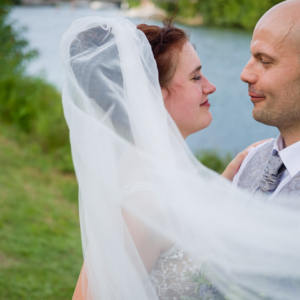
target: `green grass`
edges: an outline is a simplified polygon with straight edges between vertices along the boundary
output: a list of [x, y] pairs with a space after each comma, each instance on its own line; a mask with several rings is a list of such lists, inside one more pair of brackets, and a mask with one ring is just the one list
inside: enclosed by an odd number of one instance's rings
[[[42, 153], [34, 143], [29, 143], [28, 139], [17, 134], [13, 128], [0, 126], [0, 205], [1, 209], [0, 218], [0, 299], [18, 300], [23, 299], [34, 300], [57, 299], [71, 299], [82, 264], [82, 256], [77, 198], [77, 185], [75, 177], [72, 173], [65, 173], [59, 172], [57, 167], [59, 163], [54, 158]], [[17, 135], [19, 142], [14, 141]]]

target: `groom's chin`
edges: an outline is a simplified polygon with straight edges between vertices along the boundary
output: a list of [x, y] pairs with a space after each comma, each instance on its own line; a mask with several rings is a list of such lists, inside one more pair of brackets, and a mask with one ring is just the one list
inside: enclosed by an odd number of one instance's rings
[[252, 113], [252, 115], [255, 121], [265, 124], [267, 118], [267, 114], [262, 110], [257, 108], [258, 107], [254, 107]]
[[274, 123], [274, 121], [271, 113], [264, 109], [260, 107], [254, 107], [252, 113], [253, 118], [258, 122], [259, 122], [265, 125], [272, 126], [276, 126]]

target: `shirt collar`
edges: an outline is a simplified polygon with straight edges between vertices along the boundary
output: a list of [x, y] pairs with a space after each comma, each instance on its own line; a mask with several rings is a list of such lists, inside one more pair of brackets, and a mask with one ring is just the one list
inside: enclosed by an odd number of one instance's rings
[[279, 135], [275, 141], [272, 152], [272, 156], [278, 153], [282, 161], [286, 167], [286, 168], [291, 176], [292, 177], [294, 177], [300, 170], [300, 159], [299, 155], [300, 151], [300, 141], [297, 142], [293, 144], [288, 147], [285, 147], [284, 140], [280, 133]]

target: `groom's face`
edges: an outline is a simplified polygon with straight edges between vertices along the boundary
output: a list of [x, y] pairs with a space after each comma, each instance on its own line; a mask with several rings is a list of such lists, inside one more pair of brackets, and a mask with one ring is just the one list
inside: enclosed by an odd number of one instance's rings
[[285, 21], [285, 25], [281, 24], [275, 24], [269, 20], [266, 22], [260, 22], [254, 32], [251, 44], [251, 57], [241, 75], [241, 79], [249, 85], [249, 95], [254, 105], [253, 112], [254, 119], [267, 125], [275, 126], [281, 130], [300, 123], [300, 62], [299, 47], [297, 39], [292, 33], [294, 25]]

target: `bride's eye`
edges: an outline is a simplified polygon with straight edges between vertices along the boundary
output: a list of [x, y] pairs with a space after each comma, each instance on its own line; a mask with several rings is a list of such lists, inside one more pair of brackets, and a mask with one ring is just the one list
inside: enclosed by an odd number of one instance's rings
[[202, 78], [200, 77], [202, 76], [198, 75], [194, 77], [193, 76], [193, 80], [200, 80]]

